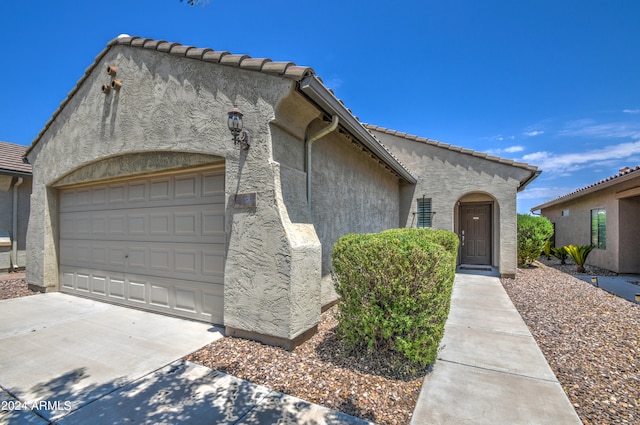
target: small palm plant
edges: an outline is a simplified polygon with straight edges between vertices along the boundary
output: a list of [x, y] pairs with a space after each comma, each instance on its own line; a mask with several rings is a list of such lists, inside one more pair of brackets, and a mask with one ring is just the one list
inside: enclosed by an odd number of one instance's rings
[[561, 261], [561, 265], [565, 265], [566, 263], [566, 259], [568, 258], [568, 254], [565, 248], [565, 247], [556, 248], [554, 247], [552, 248], [551, 249], [552, 255]]
[[589, 254], [596, 246], [590, 245], [582, 245], [584, 246], [576, 245], [569, 245], [563, 247], [566, 251], [569, 256], [573, 259], [577, 266], [577, 273], [585, 273], [586, 271], [584, 265]]

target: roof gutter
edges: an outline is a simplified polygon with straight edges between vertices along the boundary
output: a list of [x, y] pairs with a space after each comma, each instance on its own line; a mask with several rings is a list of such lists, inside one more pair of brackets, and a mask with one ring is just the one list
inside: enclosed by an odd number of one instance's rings
[[528, 184], [529, 184], [539, 176], [542, 172], [542, 170], [537, 170], [533, 171], [529, 177], [521, 182], [517, 190], [517, 192], [519, 192], [523, 191]]
[[312, 100], [324, 111], [331, 116], [338, 116], [342, 127], [378, 158], [386, 164], [405, 181], [412, 184], [416, 183], [417, 179], [407, 170], [385, 149], [381, 145], [375, 138], [348, 110], [322, 83], [316, 76], [309, 76], [300, 81], [300, 90]]

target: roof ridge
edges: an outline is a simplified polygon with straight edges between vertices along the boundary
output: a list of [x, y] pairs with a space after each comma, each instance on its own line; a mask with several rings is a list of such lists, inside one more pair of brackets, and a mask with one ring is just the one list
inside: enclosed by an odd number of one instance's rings
[[538, 167], [530, 164], [508, 159], [462, 147], [440, 142], [439, 141], [386, 128], [380, 126], [363, 123], [364, 127], [371, 131], [376, 131], [387, 134], [394, 135], [409, 140], [427, 144], [465, 154], [489, 160], [491, 161], [526, 169], [532, 171], [538, 170]]
[[218, 51], [208, 48], [199, 48], [174, 42], [144, 38], [136, 36], [119, 36], [110, 42], [107, 46], [122, 45], [160, 51], [174, 55], [179, 56], [250, 70], [281, 76], [297, 81], [299, 81], [308, 76], [315, 75], [315, 71], [311, 67], [303, 66], [299, 66], [292, 62], [276, 62], [268, 58], [254, 58], [246, 54], [235, 54], [225, 51]]

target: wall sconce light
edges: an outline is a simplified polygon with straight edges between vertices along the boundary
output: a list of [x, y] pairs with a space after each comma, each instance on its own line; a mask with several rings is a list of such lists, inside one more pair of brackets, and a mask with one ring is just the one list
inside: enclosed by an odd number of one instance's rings
[[243, 119], [242, 121], [243, 114], [236, 105], [228, 112], [228, 127], [233, 137], [234, 145], [240, 144], [241, 149], [248, 150], [250, 146], [250, 137], [247, 131], [243, 131]]

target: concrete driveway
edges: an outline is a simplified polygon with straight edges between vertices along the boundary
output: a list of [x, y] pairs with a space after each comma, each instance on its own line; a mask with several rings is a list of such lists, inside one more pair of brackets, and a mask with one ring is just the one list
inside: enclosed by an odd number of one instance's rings
[[133, 382], [222, 337], [222, 329], [206, 324], [145, 312], [58, 293], [39, 295], [0, 301], [0, 423], [45, 423], [60, 419], [128, 384]]
[[209, 423], [234, 425], [275, 423], [365, 425], [370, 422], [293, 397], [181, 359], [186, 355], [223, 336], [221, 329], [205, 324], [131, 309], [58, 293], [51, 293], [0, 301], [0, 424], [22, 424], [93, 425], [130, 423], [143, 424], [196, 424]]

